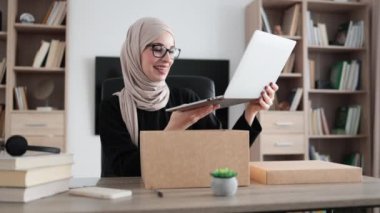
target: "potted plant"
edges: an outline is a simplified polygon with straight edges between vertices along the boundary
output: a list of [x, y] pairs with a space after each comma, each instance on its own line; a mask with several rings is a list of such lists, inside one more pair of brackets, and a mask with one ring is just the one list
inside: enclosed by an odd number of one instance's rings
[[237, 178], [236, 180], [237, 173], [233, 170], [229, 168], [216, 168], [211, 174], [212, 178], [211, 187], [215, 196], [232, 196], [236, 193], [238, 185]]

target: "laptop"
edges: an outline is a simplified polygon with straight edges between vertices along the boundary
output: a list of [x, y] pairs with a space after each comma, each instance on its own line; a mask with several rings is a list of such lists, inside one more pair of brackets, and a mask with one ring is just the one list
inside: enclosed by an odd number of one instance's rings
[[208, 105], [219, 104], [221, 109], [222, 108], [244, 103], [260, 98], [260, 95], [266, 85], [267, 85], [271, 82], [276, 82], [293, 49], [294, 49], [296, 42], [292, 40], [258, 30], [256, 30], [253, 34], [241, 60], [224, 94], [224, 95], [214, 97], [190, 103], [183, 104], [178, 106], [166, 109], [167, 112], [176, 111], [184, 111]]

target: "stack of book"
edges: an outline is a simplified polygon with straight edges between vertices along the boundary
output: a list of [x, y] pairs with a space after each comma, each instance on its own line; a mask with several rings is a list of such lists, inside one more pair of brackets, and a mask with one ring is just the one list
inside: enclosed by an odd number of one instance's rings
[[42, 22], [43, 24], [52, 25], [54, 26], [63, 24], [64, 21], [66, 16], [67, 10], [67, 2], [65, 1], [53, 1], [51, 5]]
[[318, 107], [320, 108], [311, 109], [309, 117], [310, 123], [310, 134], [313, 135], [330, 135], [330, 128], [326, 118], [325, 112], [323, 107]]
[[326, 24], [318, 22], [319, 23], [314, 24], [312, 17], [312, 15], [310, 11], [307, 11], [306, 16], [307, 14], [307, 21], [308, 41], [309, 45], [322, 46], [327, 46], [329, 45], [329, 41]]
[[363, 47], [364, 43], [364, 21], [360, 20], [358, 21], [350, 21], [348, 25], [348, 28], [346, 33], [346, 37], [344, 45], [346, 47], [359, 48]]
[[73, 157], [72, 154], [47, 154], [39, 152], [33, 152], [29, 151], [21, 157], [13, 157], [4, 152], [0, 152], [0, 201], [11, 202], [26, 202], [49, 196], [69, 190], [69, 180], [71, 177], [71, 169], [73, 161]]
[[34, 58], [32, 67], [36, 68], [43, 67], [43, 66], [49, 68], [56, 68], [60, 67], [64, 57], [65, 47], [65, 41], [61, 41], [53, 39], [51, 42], [42, 40], [41, 45]]
[[351, 62], [347, 61], [343, 60], [345, 61], [339, 61], [334, 64], [331, 69], [330, 80], [332, 89], [356, 91], [359, 85], [360, 67], [360, 61], [358, 60], [351, 60]]

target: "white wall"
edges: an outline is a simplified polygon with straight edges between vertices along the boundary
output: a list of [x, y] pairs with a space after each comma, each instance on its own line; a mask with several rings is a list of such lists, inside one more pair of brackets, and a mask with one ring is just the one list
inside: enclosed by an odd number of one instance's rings
[[[94, 121], [95, 71], [94, 62], [95, 56], [118, 56], [128, 28], [138, 18], [146, 16], [158, 17], [170, 25], [176, 36], [176, 45], [182, 49], [181, 58], [229, 59], [231, 73], [236, 68], [244, 49], [244, 7], [252, 0], [128, 0], [70, 0], [68, 10], [67, 62], [68, 78], [68, 96], [67, 107], [68, 111], [67, 126], [68, 151], [74, 154], [75, 164], [73, 168], [73, 175], [77, 177], [89, 177], [100, 176], [100, 138], [94, 134]], [[242, 106], [232, 108], [230, 120], [235, 121], [242, 110]]]

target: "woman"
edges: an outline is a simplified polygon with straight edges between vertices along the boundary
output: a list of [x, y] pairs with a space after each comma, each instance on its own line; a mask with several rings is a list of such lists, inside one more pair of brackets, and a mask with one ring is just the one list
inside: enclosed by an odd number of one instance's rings
[[[142, 18], [137, 21], [129, 28], [126, 39], [123, 45], [120, 58], [125, 86], [121, 91], [109, 99], [102, 102], [100, 112], [100, 132], [103, 162], [102, 176], [140, 176], [139, 130], [166, 130], [207, 129], [220, 129], [220, 123], [213, 113], [219, 106], [211, 105], [183, 112], [166, 112], [165, 109], [200, 99], [192, 90], [173, 88], [169, 88], [165, 81], [175, 58], [179, 56], [180, 50], [175, 47], [174, 36], [170, 28], [161, 21], [154, 18]], [[258, 111], [269, 109], [278, 86], [272, 83], [263, 89], [261, 98], [257, 101], [248, 103], [244, 112], [233, 128], [237, 129], [248, 130], [250, 134], [250, 145], [261, 131], [261, 126], [255, 117]]]

